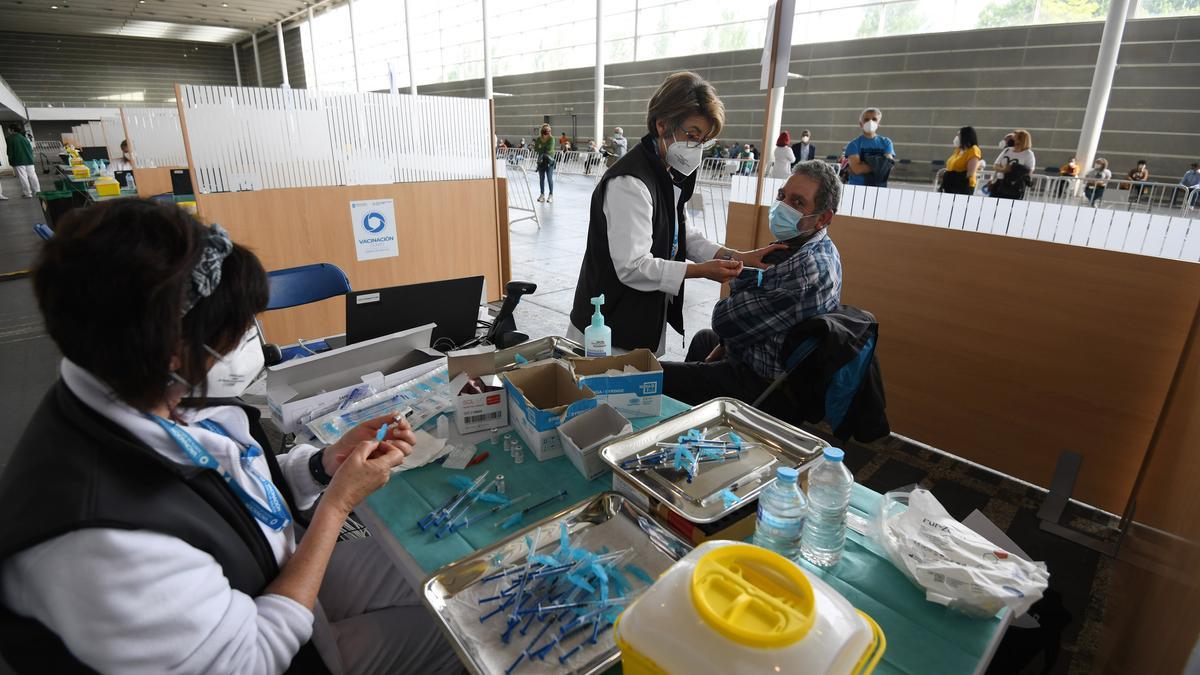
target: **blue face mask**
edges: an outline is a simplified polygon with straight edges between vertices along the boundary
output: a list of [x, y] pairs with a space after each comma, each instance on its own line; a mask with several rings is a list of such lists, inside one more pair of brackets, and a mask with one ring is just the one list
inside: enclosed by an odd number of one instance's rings
[[816, 231], [817, 227], [807, 230], [801, 230], [797, 227], [802, 220], [821, 215], [817, 214], [804, 215], [786, 203], [776, 200], [769, 211], [769, 225], [772, 233], [778, 241], [787, 241], [798, 237], [810, 235]]

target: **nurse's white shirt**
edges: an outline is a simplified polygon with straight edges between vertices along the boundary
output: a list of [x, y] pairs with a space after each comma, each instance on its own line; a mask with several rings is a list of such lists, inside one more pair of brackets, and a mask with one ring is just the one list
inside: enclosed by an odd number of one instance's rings
[[[253, 597], [232, 589], [214, 557], [174, 537], [149, 531], [93, 528], [66, 533], [10, 557], [0, 568], [0, 588], [5, 605], [19, 615], [35, 618], [57, 634], [76, 657], [99, 672], [142, 673], [280, 673], [286, 670], [300, 646], [312, 636], [313, 612], [288, 597], [269, 594]], [[88, 406], [117, 424], [170, 461], [191, 466], [191, 462], [161, 427], [118, 399], [105, 384], [67, 359], [60, 369], [65, 385]], [[246, 472], [240, 461], [242, 443], [253, 443], [246, 416], [238, 407], [224, 406], [183, 413], [189, 423], [209, 418], [221, 424], [235, 440], [189, 425], [185, 430], [207, 449], [249, 494], [265, 505], [265, 495], [257, 480]], [[303, 444], [276, 458], [300, 510], [310, 508], [323, 489], [308, 473], [307, 461], [316, 448]], [[277, 532], [259, 523], [281, 568], [295, 551], [293, 525]], [[265, 458], [254, 459], [254, 469], [263, 476], [271, 476]]]
[[[603, 207], [606, 220], [610, 255], [618, 278], [625, 285], [640, 291], [656, 291], [675, 296], [681, 291], [688, 263], [654, 257], [650, 252], [653, 238], [653, 204], [650, 192], [644, 182], [634, 176], [618, 176], [608, 182]], [[720, 245], [707, 239], [703, 233], [692, 228], [689, 221], [681, 235], [686, 242], [687, 259], [693, 262], [703, 262], [713, 259], [721, 249]], [[664, 309], [662, 332], [655, 354], [661, 357], [665, 352], [665, 343], [667, 331], [666, 314]], [[582, 330], [568, 322], [567, 338], [581, 342], [583, 338]], [[680, 189], [673, 186], [676, 205], [681, 195]], [[622, 351], [614, 348], [614, 354]]]

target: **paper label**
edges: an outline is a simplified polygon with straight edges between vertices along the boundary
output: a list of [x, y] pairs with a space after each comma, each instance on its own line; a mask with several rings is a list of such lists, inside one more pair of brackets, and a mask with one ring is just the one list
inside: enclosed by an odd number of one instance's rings
[[394, 203], [392, 199], [350, 201], [352, 233], [355, 241], [357, 260], [364, 261], [398, 256], [397, 232], [395, 218]]
[[443, 463], [443, 467], [447, 469], [460, 470], [466, 468], [468, 464], [474, 457], [476, 453], [476, 446], [468, 444], [460, 446], [451, 451]]

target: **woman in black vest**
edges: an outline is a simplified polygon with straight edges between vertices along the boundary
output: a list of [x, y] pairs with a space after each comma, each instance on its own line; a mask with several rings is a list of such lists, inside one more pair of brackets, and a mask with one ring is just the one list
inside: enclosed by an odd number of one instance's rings
[[593, 192], [588, 236], [567, 332], [567, 336], [580, 341], [594, 309], [590, 299], [604, 294], [603, 315], [612, 332], [613, 352], [647, 348], [661, 356], [665, 350], [666, 324], [683, 334], [684, 279], [705, 278], [723, 283], [739, 275], [743, 266], [762, 267], [762, 256], [779, 247], [775, 244], [749, 253], [729, 249], [706, 239], [703, 234], [687, 227], [685, 204], [691, 198], [703, 154], [724, 126], [724, 107], [712, 86], [693, 72], [681, 72], [669, 76], [650, 100], [647, 113], [648, 134], [608, 170]]
[[[40, 251], [33, 272], [34, 289], [48, 331], [63, 355], [59, 379], [34, 413], [0, 481], [0, 510], [19, 516], [0, 520], [0, 651], [13, 668], [25, 672], [222, 673], [328, 672], [328, 663], [348, 673], [430, 671], [458, 666], [433, 624], [376, 545], [336, 541], [349, 511], [383, 483], [411, 450], [413, 431], [401, 421], [379, 443], [373, 439], [386, 418], [369, 421], [324, 450], [302, 444], [279, 456], [271, 451], [255, 410], [235, 399], [261, 370], [264, 357], [252, 319], [267, 306], [269, 287], [263, 267], [251, 251], [232, 243], [220, 226], [205, 227], [175, 206], [130, 198], [69, 212]], [[293, 528], [296, 516], [324, 493], [298, 545]]]

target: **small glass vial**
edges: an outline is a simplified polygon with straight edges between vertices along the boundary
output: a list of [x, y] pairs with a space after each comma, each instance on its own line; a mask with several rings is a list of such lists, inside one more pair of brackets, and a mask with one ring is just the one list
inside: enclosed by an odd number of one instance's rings
[[506, 485], [505, 478], [503, 474], [497, 474], [495, 478], [495, 488], [497, 493], [502, 495], [506, 493]]
[[495, 446], [499, 446], [500, 438], [499, 429], [493, 428], [490, 432], [490, 439], [491, 443]]
[[514, 444], [512, 455], [512, 459], [514, 464], [522, 464], [524, 461], [524, 452], [522, 447], [518, 444]]

